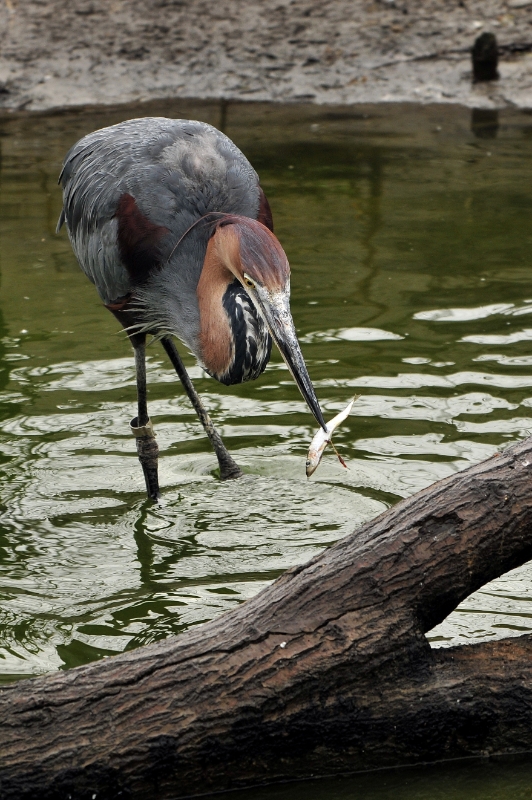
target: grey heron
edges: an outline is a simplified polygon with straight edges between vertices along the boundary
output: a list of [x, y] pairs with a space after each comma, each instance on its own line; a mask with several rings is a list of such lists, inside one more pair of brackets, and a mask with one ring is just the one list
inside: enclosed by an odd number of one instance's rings
[[273, 232], [272, 214], [255, 169], [230, 139], [215, 128], [203, 122], [160, 118], [139, 118], [98, 130], [82, 138], [68, 151], [59, 180], [63, 190], [63, 206], [57, 230], [65, 223], [74, 252], [82, 269], [95, 286], [102, 301], [128, 333], [135, 355], [138, 402], [137, 415], [131, 423], [150, 498], [159, 498], [157, 466], [158, 450], [147, 406], [145, 351], [147, 333], [160, 339], [194, 407], [217, 455], [222, 480], [241, 476], [241, 472], [224, 445], [191, 382], [172, 338], [180, 339], [212, 377], [227, 385], [258, 378], [268, 364], [273, 338], [315, 418], [324, 430], [326, 425], [300, 349], [290, 310], [290, 268], [284, 250]]

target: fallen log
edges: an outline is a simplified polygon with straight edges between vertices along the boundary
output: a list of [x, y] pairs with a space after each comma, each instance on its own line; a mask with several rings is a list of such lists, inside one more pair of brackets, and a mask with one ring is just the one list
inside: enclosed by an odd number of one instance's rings
[[291, 569], [267, 589], [232, 612], [181, 636], [91, 665], [16, 684], [0, 692], [0, 796], [2, 800], [112, 798], [174, 798], [274, 780], [468, 756], [532, 751], [532, 637], [525, 637], [433, 651], [424, 634], [444, 619], [461, 601], [485, 583], [532, 558], [532, 437], [484, 462], [437, 483], [402, 502], [299, 568]]

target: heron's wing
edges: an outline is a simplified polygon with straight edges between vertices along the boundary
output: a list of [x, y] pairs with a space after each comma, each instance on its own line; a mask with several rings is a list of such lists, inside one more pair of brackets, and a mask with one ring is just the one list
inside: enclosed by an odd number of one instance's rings
[[115, 169], [119, 164], [106, 163], [105, 153], [99, 152], [97, 138], [92, 135], [81, 140], [67, 154], [59, 180], [63, 187], [63, 208], [58, 222], [57, 231], [65, 222], [74, 252], [83, 271], [95, 285], [103, 301], [108, 304], [128, 294], [131, 289], [131, 281], [120, 255], [117, 237], [117, 221], [115, 213], [120, 194], [120, 178]]
[[260, 186], [259, 188], [259, 207], [257, 217], [258, 221], [262, 223], [266, 227], [274, 233], [273, 217], [269, 202], [264, 192]]

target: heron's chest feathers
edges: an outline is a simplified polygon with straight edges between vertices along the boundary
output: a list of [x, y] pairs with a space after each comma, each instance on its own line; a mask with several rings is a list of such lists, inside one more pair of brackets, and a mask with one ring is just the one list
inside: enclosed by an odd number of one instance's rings
[[270, 358], [272, 343], [270, 335], [262, 318], [257, 312], [249, 297], [237, 280], [228, 286], [223, 298], [223, 306], [228, 318], [232, 333], [234, 345], [232, 362], [228, 371], [222, 382], [228, 384], [239, 383], [255, 379], [262, 374]]
[[268, 330], [240, 283], [234, 279], [233, 275], [216, 261], [212, 262], [206, 259], [197, 290], [200, 318], [200, 350], [201, 360], [207, 372], [222, 383], [229, 385], [257, 378], [264, 370], [269, 360], [272, 342]]

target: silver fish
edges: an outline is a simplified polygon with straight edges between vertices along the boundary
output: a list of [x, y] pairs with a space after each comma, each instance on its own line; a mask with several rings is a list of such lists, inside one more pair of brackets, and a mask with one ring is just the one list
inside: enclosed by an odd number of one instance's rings
[[311, 476], [317, 468], [320, 462], [326, 446], [330, 443], [333, 447], [342, 465], [347, 468], [345, 461], [336, 450], [332, 444], [332, 435], [334, 431], [340, 424], [346, 420], [350, 413], [353, 405], [358, 396], [355, 396], [348, 404], [346, 408], [327, 423], [327, 432], [320, 428], [312, 440], [309, 449], [306, 462], [306, 473], [307, 477]]

